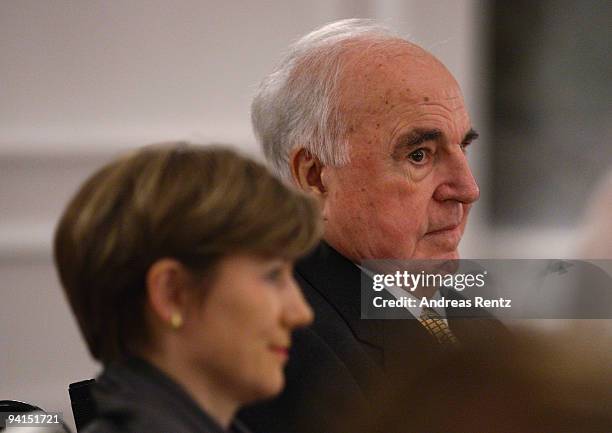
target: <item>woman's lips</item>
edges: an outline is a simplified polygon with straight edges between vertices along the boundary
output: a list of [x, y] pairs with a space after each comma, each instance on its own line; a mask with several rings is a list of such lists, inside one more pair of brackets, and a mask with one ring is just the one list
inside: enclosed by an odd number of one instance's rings
[[284, 359], [287, 359], [289, 356], [289, 347], [285, 346], [278, 346], [272, 345], [271, 347], [270, 345], [270, 350], [275, 354]]

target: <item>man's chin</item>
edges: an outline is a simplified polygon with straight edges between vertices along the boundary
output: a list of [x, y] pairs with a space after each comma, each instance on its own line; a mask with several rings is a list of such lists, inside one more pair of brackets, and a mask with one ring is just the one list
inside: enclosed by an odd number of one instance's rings
[[425, 260], [458, 260], [460, 257], [458, 248], [451, 249], [437, 248], [425, 248], [421, 250], [417, 246], [417, 250], [387, 251], [385, 253], [371, 254], [366, 256], [361, 255], [358, 261], [369, 260], [401, 260], [405, 261], [418, 260], [418, 261]]
[[460, 257], [459, 251], [457, 250], [455, 250], [441, 255], [438, 257], [433, 257], [437, 259], [452, 260], [458, 260]]

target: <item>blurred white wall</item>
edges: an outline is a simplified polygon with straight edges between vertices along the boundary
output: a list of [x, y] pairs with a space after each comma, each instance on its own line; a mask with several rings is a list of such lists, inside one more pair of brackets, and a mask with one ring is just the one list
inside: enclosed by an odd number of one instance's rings
[[[456, 76], [463, 89], [474, 125], [483, 135], [471, 152], [472, 165], [483, 189], [482, 210], [487, 202], [486, 172], [487, 138], [485, 93], [487, 73], [484, 67], [486, 8], [479, 0], [402, 0], [230, 1], [192, 0], [172, 1], [61, 1], [15, 0], [0, 2], [0, 294], [0, 397], [30, 401], [50, 410], [61, 410], [72, 423], [66, 385], [71, 382], [94, 376], [99, 368], [89, 357], [55, 278], [50, 249], [53, 228], [66, 201], [87, 174], [122, 149], [162, 140], [183, 139], [232, 143], [254, 154], [258, 153], [250, 128], [249, 105], [255, 85], [269, 72], [289, 43], [315, 27], [339, 18], [364, 17], [380, 18], [436, 54]], [[483, 213], [477, 205], [462, 247], [466, 256], [485, 257], [499, 253]], [[513, 231], [499, 242], [506, 247], [511, 240], [520, 252], [520, 240]], [[566, 241], [552, 233], [551, 238], [564, 245]]]

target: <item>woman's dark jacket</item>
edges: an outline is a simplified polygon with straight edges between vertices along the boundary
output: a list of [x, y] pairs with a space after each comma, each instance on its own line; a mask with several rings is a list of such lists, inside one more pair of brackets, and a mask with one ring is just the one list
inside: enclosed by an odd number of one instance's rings
[[97, 416], [85, 429], [84, 433], [249, 433], [245, 426], [238, 421], [234, 421], [229, 432], [224, 429], [199, 407], [183, 388], [158, 369], [146, 362], [138, 359], [132, 359], [124, 363], [108, 366], [97, 380], [93, 392], [96, 408]]

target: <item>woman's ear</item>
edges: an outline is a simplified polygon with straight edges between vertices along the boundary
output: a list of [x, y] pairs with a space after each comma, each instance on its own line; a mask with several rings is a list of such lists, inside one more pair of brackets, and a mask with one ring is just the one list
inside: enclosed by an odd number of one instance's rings
[[296, 185], [303, 191], [321, 200], [326, 194], [326, 188], [322, 178], [322, 173], [324, 166], [318, 158], [310, 153], [306, 148], [297, 148], [292, 151], [290, 155], [290, 163], [293, 179]]
[[190, 291], [188, 286], [190, 280], [188, 271], [181, 263], [176, 260], [168, 258], [164, 258], [155, 262], [149, 269], [146, 275], [146, 283], [147, 297], [150, 308], [155, 318], [173, 328], [177, 329], [181, 327], [186, 313], [189, 302]]

